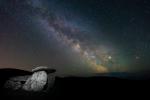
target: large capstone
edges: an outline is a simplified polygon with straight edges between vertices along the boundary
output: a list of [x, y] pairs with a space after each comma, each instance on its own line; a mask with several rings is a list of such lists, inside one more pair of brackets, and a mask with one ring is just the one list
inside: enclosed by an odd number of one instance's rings
[[46, 85], [48, 78], [47, 73], [44, 71], [37, 71], [39, 72], [34, 72], [33, 75], [30, 76], [25, 83], [23, 87], [24, 90], [29, 91], [34, 91], [35, 92], [43, 90], [45, 85]]
[[[19, 74], [9, 78], [4, 84], [4, 88], [9, 91], [11, 90], [13, 91], [10, 91], [14, 93], [17, 92], [21, 93], [20, 91], [24, 92], [24, 93], [41, 92], [39, 93], [48, 92], [52, 87], [53, 89], [53, 87], [55, 80], [55, 73], [53, 73], [57, 70], [54, 69], [42, 66], [38, 67], [37, 67], [32, 70], [32, 72], [27, 73], [22, 75], [22, 74]], [[22, 73], [22, 71], [18, 71], [20, 72]], [[13, 93], [9, 93], [11, 94]]]

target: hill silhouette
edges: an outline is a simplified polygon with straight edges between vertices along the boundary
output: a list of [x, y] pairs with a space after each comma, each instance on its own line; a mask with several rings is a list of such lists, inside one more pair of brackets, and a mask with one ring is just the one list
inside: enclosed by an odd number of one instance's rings
[[[31, 94], [30, 96], [26, 96], [23, 98], [27, 100], [30, 99], [38, 99], [47, 100], [51, 99], [66, 98], [73, 97], [71, 98], [78, 97], [96, 97], [103, 96], [102, 94], [118, 93], [121, 91], [126, 91], [130, 92], [141, 88], [141, 85], [142, 87], [142, 89], [149, 89], [149, 80], [146, 80], [147, 83], [143, 85], [142, 86], [138, 81], [138, 80], [125, 79], [113, 77], [105, 76], [95, 76], [91, 77], [66, 77], [62, 78], [60, 77], [56, 77], [55, 84], [53, 88], [46, 93], [41, 94], [43, 95], [38, 95], [38, 94], [31, 97]], [[13, 76], [24, 75], [28, 75], [32, 74], [32, 72], [16, 69], [0, 69], [1, 85], [1, 89], [2, 87], [4, 82], [9, 78]], [[11, 97], [1, 93], [0, 94], [3, 96], [7, 96], [4, 98], [9, 98]], [[16, 95], [15, 99], [18, 98], [20, 98]], [[118, 92], [113, 92], [116, 91]], [[2, 93], [2, 90], [1, 91]]]

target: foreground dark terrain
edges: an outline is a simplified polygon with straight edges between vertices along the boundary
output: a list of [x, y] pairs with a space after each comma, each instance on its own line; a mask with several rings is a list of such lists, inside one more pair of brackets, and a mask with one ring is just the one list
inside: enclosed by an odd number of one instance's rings
[[[24, 99], [28, 100], [29, 99], [40, 99], [44, 100], [44, 99], [48, 100], [61, 98], [68, 99], [78, 98], [83, 97], [88, 98], [86, 97], [98, 98], [105, 97], [105, 98], [109, 97], [109, 93], [110, 94], [113, 94], [115, 98], [116, 96], [120, 94], [124, 96], [131, 95], [132, 95], [133, 92], [141, 92], [141, 88], [144, 91], [149, 90], [149, 80], [144, 80], [141, 82], [138, 80], [133, 80], [125, 79], [110, 77], [103, 76], [95, 77], [70, 77], [62, 78], [56, 77], [56, 80], [54, 85], [52, 89], [51, 88], [48, 92], [44, 92], [35, 94], [34, 93], [30, 95], [24, 95], [23, 91], [21, 97], [20, 96], [20, 95], [15, 94], [15, 96], [5, 94], [4, 90], [2, 85], [6, 79], [12, 75], [21, 75], [30, 74], [30, 72], [23, 71], [21, 71], [25, 73], [20, 73], [20, 71], [16, 70], [11, 71], [7, 69], [8, 70], [0, 70], [1, 78], [1, 97], [3, 96], [6, 98]], [[107, 94], [108, 96], [106, 96]], [[23, 95], [23, 98], [22, 97]]]

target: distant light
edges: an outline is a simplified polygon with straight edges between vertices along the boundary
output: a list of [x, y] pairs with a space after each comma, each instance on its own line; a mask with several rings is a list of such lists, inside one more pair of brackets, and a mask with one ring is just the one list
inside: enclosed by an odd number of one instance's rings
[[111, 60], [112, 58], [112, 56], [108, 56], [108, 59]]

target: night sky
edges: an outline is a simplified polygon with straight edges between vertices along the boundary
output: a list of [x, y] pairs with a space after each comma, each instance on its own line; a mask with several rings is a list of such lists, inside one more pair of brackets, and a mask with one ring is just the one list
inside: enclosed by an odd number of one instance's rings
[[150, 61], [149, 63], [150, 55], [150, 4], [149, 0], [0, 0], [0, 68], [15, 68], [27, 70], [31, 70], [33, 67], [40, 66], [48, 66], [56, 69], [58, 74], [63, 75], [82, 75], [98, 73], [105, 73], [120, 72], [135, 73], [150, 72]]

